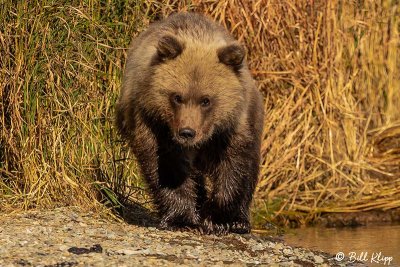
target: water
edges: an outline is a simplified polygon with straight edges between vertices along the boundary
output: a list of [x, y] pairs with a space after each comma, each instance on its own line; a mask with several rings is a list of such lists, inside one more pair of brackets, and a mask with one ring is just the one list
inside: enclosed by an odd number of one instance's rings
[[284, 239], [289, 245], [309, 248], [315, 250], [321, 250], [335, 255], [341, 252], [347, 257], [351, 259], [357, 258], [369, 266], [400, 266], [400, 225], [380, 225], [378, 226], [364, 226], [353, 228], [307, 228], [291, 230], [286, 234]]

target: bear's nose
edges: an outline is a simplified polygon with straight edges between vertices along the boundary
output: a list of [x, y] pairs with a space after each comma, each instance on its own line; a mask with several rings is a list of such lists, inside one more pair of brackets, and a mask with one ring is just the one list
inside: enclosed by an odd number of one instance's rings
[[189, 128], [183, 128], [179, 130], [179, 135], [181, 138], [188, 139], [193, 139], [195, 137], [196, 133], [193, 129]]

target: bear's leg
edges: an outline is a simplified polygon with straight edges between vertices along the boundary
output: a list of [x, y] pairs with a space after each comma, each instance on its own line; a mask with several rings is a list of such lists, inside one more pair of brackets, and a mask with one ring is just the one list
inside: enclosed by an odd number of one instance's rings
[[202, 177], [190, 174], [179, 160], [179, 157], [174, 157], [177, 155], [167, 155], [158, 159], [158, 172], [148, 173], [147, 172], [146, 179], [153, 196], [154, 202], [156, 205], [161, 219], [160, 224], [160, 228], [165, 229], [172, 229], [190, 227], [194, 227], [198, 225], [200, 221], [200, 218], [198, 210], [198, 189], [201, 183]]
[[198, 211], [197, 196], [198, 187], [203, 183], [201, 179], [195, 175], [191, 174], [186, 161], [181, 158], [180, 151], [172, 151], [159, 146], [161, 141], [156, 138], [150, 129], [143, 124], [138, 124], [132, 137], [130, 144], [138, 161], [142, 174], [146, 181], [151, 193], [161, 219], [160, 228], [169, 229], [197, 226], [199, 224], [200, 218]]
[[[198, 225], [200, 221], [200, 218], [198, 210], [197, 197], [197, 178], [189, 176], [183, 177], [179, 182], [174, 179], [180, 176], [175, 173], [164, 173], [160, 175], [160, 182], [159, 186], [156, 190], [152, 189], [155, 203], [158, 208], [159, 214], [161, 219], [160, 224], [160, 228], [167, 229], [194, 227]], [[168, 184], [163, 183], [164, 179], [174, 180], [174, 183]]]
[[200, 223], [200, 218], [198, 210], [199, 202], [201, 202], [201, 190], [203, 187], [203, 177], [197, 173], [193, 172], [188, 161], [186, 161], [181, 150], [175, 150], [160, 150], [157, 165], [157, 172], [147, 180], [153, 193], [154, 200], [159, 212], [161, 219], [160, 228], [171, 228], [194, 227]]
[[242, 233], [250, 233], [249, 210], [257, 181], [259, 165], [259, 157], [258, 153], [250, 151], [247, 153], [235, 153], [220, 162], [216, 172], [212, 178], [213, 186], [210, 199], [205, 204], [202, 210], [202, 216], [203, 220], [202, 229], [204, 233], [225, 234], [229, 232]]

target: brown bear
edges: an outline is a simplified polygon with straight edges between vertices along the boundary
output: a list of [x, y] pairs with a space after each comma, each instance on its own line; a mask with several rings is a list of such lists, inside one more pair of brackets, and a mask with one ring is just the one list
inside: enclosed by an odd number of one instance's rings
[[259, 171], [261, 139], [264, 113], [262, 96], [257, 90], [245, 61], [245, 50], [223, 27], [196, 13], [177, 13], [162, 21], [151, 24], [149, 28], [134, 39], [129, 49], [122, 87], [116, 109], [117, 128], [129, 144], [136, 157], [161, 218], [160, 227], [167, 229], [193, 227], [207, 234], [246, 233], [250, 232], [249, 208], [255, 188]]

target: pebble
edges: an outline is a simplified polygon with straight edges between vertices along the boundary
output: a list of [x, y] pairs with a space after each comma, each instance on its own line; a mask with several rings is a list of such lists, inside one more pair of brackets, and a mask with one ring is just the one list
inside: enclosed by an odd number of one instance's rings
[[315, 257], [314, 255], [314, 259], [315, 263], [320, 264], [324, 262], [324, 259], [320, 256], [316, 255]]
[[292, 255], [292, 250], [288, 248], [284, 248], [286, 249], [283, 249], [283, 253], [286, 255]]
[[135, 255], [140, 254], [144, 255], [152, 253], [151, 252], [151, 250], [147, 249], [138, 250], [126, 249], [121, 249], [116, 251], [117, 254], [128, 255]]
[[264, 249], [264, 245], [261, 243], [257, 243], [257, 244], [252, 246], [252, 249], [253, 251], [262, 250]]
[[[346, 260], [340, 263], [330, 260], [331, 256], [301, 248], [292, 248], [281, 242], [273, 242], [261, 236], [241, 235], [231, 234], [227, 236], [204, 236], [188, 232], [179, 232], [163, 231], [153, 227], [144, 227], [122, 223], [103, 221], [95, 215], [87, 216], [76, 208], [69, 207], [45, 211], [31, 211], [16, 215], [0, 216], [0, 266], [14, 266], [23, 264], [27, 266], [123, 266], [187, 266], [197, 265], [206, 266], [245, 265], [290, 266], [301, 266], [295, 262], [299, 259], [308, 261], [312, 265], [320, 265], [328, 262], [333, 265], [346, 266]], [[84, 253], [78, 255], [70, 252], [73, 246]], [[90, 249], [97, 246], [102, 247], [101, 251]]]

